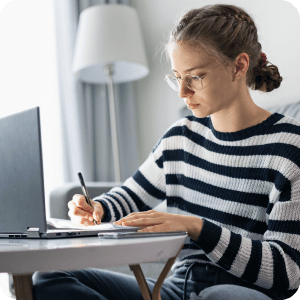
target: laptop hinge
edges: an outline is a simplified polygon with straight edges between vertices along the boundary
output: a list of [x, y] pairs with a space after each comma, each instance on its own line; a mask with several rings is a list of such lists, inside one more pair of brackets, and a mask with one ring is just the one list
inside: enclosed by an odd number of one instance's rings
[[26, 233], [28, 238], [40, 238], [40, 234], [41, 235], [39, 231], [39, 228], [28, 228]]

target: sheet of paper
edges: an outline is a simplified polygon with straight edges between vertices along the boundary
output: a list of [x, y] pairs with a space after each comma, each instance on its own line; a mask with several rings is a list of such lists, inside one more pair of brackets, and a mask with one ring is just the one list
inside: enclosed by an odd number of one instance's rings
[[139, 227], [116, 225], [112, 223], [104, 222], [99, 225], [85, 226], [78, 226], [74, 224], [69, 220], [62, 219], [56, 218], [47, 218], [47, 224], [53, 225], [54, 227], [59, 228], [70, 228], [74, 229], [91, 230], [104, 230], [102, 231], [110, 230], [114, 230], [118, 229], [121, 231], [127, 229], [139, 229]]

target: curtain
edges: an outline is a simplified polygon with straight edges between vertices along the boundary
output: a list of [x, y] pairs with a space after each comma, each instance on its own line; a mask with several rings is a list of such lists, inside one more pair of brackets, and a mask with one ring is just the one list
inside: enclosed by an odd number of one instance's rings
[[[80, 12], [90, 6], [104, 4], [118, 4], [131, 5], [130, 0], [55, 0], [55, 7], [58, 71], [59, 90], [62, 125], [63, 146], [64, 176], [66, 182], [78, 181], [77, 173], [81, 171], [86, 181], [114, 181], [114, 169], [112, 151], [107, 84], [88, 84], [77, 80], [72, 72], [72, 62], [73, 58]], [[137, 170], [138, 166], [137, 136], [136, 131], [137, 122], [136, 111], [136, 94], [134, 90], [134, 82], [120, 84], [114, 84], [114, 90], [118, 140], [120, 162], [121, 180], [125, 180]]]

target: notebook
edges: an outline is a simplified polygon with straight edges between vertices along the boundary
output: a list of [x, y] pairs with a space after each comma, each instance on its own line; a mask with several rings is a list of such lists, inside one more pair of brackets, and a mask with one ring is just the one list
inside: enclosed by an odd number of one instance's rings
[[40, 116], [40, 108], [36, 107], [0, 119], [0, 168], [1, 172], [0, 187], [0, 238], [34, 238], [41, 239], [81, 237], [86, 236], [97, 236], [101, 232], [126, 232], [137, 231], [141, 227], [133, 227], [117, 225], [110, 223], [103, 223], [99, 225], [89, 226], [83, 228], [72, 224], [69, 220], [52, 219], [48, 220], [48, 226], [46, 218], [42, 150], [41, 139]]

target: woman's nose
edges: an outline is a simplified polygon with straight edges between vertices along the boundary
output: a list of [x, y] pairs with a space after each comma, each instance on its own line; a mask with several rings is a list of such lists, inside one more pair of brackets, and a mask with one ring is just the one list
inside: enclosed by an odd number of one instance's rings
[[194, 93], [194, 91], [193, 91], [187, 87], [187, 86], [183, 80], [182, 80], [180, 85], [179, 83], [179, 97], [182, 98], [186, 98], [188, 96], [192, 96]]

